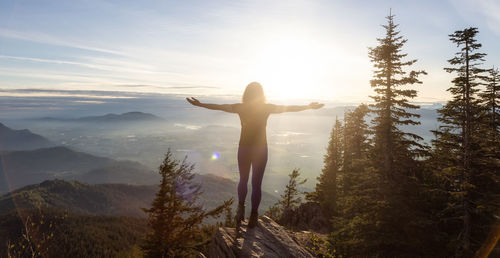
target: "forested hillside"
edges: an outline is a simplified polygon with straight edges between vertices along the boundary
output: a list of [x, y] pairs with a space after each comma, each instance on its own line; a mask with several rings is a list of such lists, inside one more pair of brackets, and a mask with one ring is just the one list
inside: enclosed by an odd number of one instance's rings
[[[477, 39], [478, 28], [469, 28], [456, 31], [448, 36], [457, 53], [448, 60], [449, 66], [445, 70], [454, 76], [448, 90], [454, 97], [439, 110], [439, 124], [431, 144], [424, 143], [421, 137], [408, 131], [409, 126], [419, 126], [417, 110], [420, 106], [410, 103], [418, 94], [418, 86], [425, 71], [411, 70], [417, 59], [408, 59], [403, 49], [407, 41], [400, 33], [392, 15], [388, 15], [383, 35], [378, 41], [378, 45], [369, 49], [369, 56], [374, 68], [373, 78], [370, 82], [375, 92], [373, 103], [367, 106], [363, 104], [345, 114], [343, 120], [336, 120], [332, 130], [323, 169], [314, 192], [308, 194], [311, 200], [319, 203], [332, 222], [329, 242], [332, 254], [348, 257], [481, 257], [500, 255], [496, 236], [499, 225], [498, 211], [500, 207], [500, 113], [498, 109], [500, 98], [499, 74], [498, 69], [482, 68], [481, 63], [486, 58]], [[373, 115], [370, 124], [365, 118]]]

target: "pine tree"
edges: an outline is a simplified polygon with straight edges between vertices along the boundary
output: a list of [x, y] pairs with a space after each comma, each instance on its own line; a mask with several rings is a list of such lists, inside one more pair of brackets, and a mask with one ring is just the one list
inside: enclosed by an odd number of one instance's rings
[[301, 204], [302, 200], [300, 196], [303, 193], [297, 188], [302, 184], [306, 183], [307, 179], [300, 179], [300, 173], [299, 169], [294, 169], [289, 175], [289, 181], [285, 188], [285, 192], [281, 195], [281, 199], [278, 203], [285, 209], [293, 209], [297, 207], [297, 206]]
[[276, 203], [272, 206], [269, 209], [265, 214], [276, 221], [280, 220], [283, 212], [287, 211], [291, 211], [298, 207], [302, 202], [300, 195], [304, 193], [297, 188], [302, 184], [306, 183], [307, 179], [300, 179], [300, 173], [299, 169], [294, 169], [289, 175], [289, 181], [285, 187], [284, 193], [280, 195], [281, 199]]
[[[451, 82], [455, 85], [448, 89], [454, 97], [439, 111], [439, 121], [443, 124], [435, 133], [437, 137], [433, 142], [435, 155], [442, 159], [437, 164], [437, 173], [443, 180], [443, 189], [449, 193], [449, 207], [444, 211], [445, 219], [449, 220], [449, 227], [458, 237], [458, 242], [452, 242], [455, 246], [455, 257], [468, 257], [472, 255], [474, 249], [478, 248], [477, 243], [485, 237], [485, 228], [492, 224], [493, 217], [489, 211], [494, 210], [494, 198], [491, 194], [499, 187], [492, 170], [488, 166], [489, 160], [485, 159], [490, 151], [484, 145], [484, 128], [490, 127], [484, 123], [484, 115], [485, 108], [478, 97], [479, 87], [484, 79], [483, 74], [485, 70], [478, 67], [486, 54], [477, 52], [482, 45], [476, 41], [477, 28], [466, 28], [449, 35], [452, 42], [456, 44], [459, 50], [453, 58], [447, 61], [454, 67], [444, 69], [457, 75]], [[452, 218], [460, 218], [462, 222], [455, 220]]]
[[371, 147], [368, 137], [369, 130], [365, 120], [365, 118], [369, 111], [368, 106], [363, 103], [354, 110], [348, 112], [344, 115], [345, 119], [345, 125], [343, 129], [344, 135], [342, 169], [337, 172], [337, 202], [341, 204], [343, 210], [345, 207], [347, 200], [352, 196], [357, 194], [355, 190], [356, 184], [360, 184], [363, 179], [361, 175], [364, 174], [365, 168], [370, 166], [368, 159]]
[[333, 215], [336, 209], [336, 182], [337, 174], [342, 169], [343, 153], [343, 144], [344, 138], [342, 122], [336, 117], [335, 123], [331, 132], [326, 154], [324, 157], [324, 166], [320, 175], [317, 179], [318, 183], [316, 184], [315, 191], [307, 196], [308, 199], [318, 202], [327, 216]]
[[232, 210], [233, 209], [229, 206], [225, 208], [225, 216], [223, 226], [225, 227], [229, 227], [233, 228], [236, 227], [236, 222], [235, 222]]
[[368, 135], [369, 131], [368, 126], [365, 121], [365, 118], [369, 111], [368, 106], [364, 104], [360, 104], [355, 110], [346, 113], [345, 117], [344, 136], [345, 141], [344, 144], [344, 150], [343, 169], [346, 171], [348, 171], [353, 167], [357, 160], [361, 159], [366, 156], [370, 146], [370, 143], [368, 139]]
[[224, 209], [232, 204], [232, 200], [225, 201], [223, 204], [209, 211], [205, 211], [201, 206], [196, 203], [201, 193], [201, 185], [193, 183], [194, 173], [192, 173], [194, 165], [187, 163], [185, 158], [182, 162], [175, 160], [169, 150], [166, 154], [165, 158], [162, 164], [159, 168], [159, 173], [161, 176], [161, 182], [155, 198], [152, 203], [152, 207], [148, 209], [143, 209], [148, 215], [148, 222], [151, 231], [146, 238], [145, 243], [142, 247], [146, 257], [183, 257], [195, 254], [197, 249], [204, 245], [200, 237], [202, 233], [201, 228], [201, 224], [204, 219], [208, 217], [218, 217], [224, 210]]
[[493, 68], [488, 71], [488, 76], [485, 76], [484, 79], [486, 83], [486, 87], [485, 91], [480, 94], [481, 101], [485, 109], [484, 120], [487, 130], [487, 137], [494, 145], [498, 146], [498, 141], [500, 137], [500, 96], [500, 70]]
[[352, 111], [347, 112], [344, 116], [345, 121], [342, 154], [343, 152], [342, 169], [337, 172], [336, 213], [331, 217], [333, 233], [331, 233], [330, 240], [336, 250], [337, 254], [343, 257], [358, 256], [368, 256], [374, 248], [375, 244], [374, 240], [377, 239], [378, 230], [373, 220], [376, 216], [377, 208], [377, 202], [380, 198], [377, 188], [378, 176], [370, 165], [369, 157], [371, 149], [370, 142], [368, 138], [368, 126], [365, 121], [366, 116], [369, 111], [367, 106], [363, 104]]
[[[488, 216], [495, 213], [496, 210], [500, 209], [500, 177], [500, 112], [499, 108], [500, 100], [500, 73], [498, 69], [493, 68], [488, 70], [488, 75], [481, 78], [485, 81], [485, 90], [479, 94], [483, 110], [481, 117], [482, 125], [479, 129], [480, 149], [478, 155], [480, 166], [477, 173], [477, 183], [481, 188], [474, 191], [479, 193], [481, 197], [477, 204], [482, 209], [481, 213], [486, 215], [485, 221], [491, 220]], [[491, 224], [485, 222], [481, 224]]]
[[417, 96], [417, 92], [409, 86], [423, 83], [417, 78], [427, 72], [423, 71], [405, 71], [415, 63], [416, 59], [404, 60], [407, 55], [402, 50], [407, 40], [402, 37], [397, 29], [398, 25], [394, 23], [394, 15], [390, 14], [387, 18], [387, 25], [383, 25], [385, 32], [385, 37], [377, 39], [379, 44], [375, 47], [369, 49], [369, 56], [375, 68], [374, 77], [370, 82], [376, 94], [372, 97], [375, 103], [369, 107], [374, 115], [371, 129], [373, 136], [373, 148], [369, 159], [372, 167], [366, 169], [366, 173], [376, 173], [371, 176], [373, 189], [368, 187], [366, 191], [370, 190], [371, 196], [365, 195], [368, 199], [360, 200], [366, 204], [367, 212], [361, 212], [359, 217], [364, 219], [363, 225], [378, 233], [374, 235], [361, 236], [366, 246], [366, 250], [371, 251], [382, 257], [388, 257], [416, 255], [424, 255], [421, 246], [427, 241], [420, 236], [426, 232], [425, 213], [418, 205], [423, 201], [420, 197], [421, 187], [419, 179], [423, 170], [420, 160], [427, 155], [427, 148], [420, 142], [422, 138], [415, 134], [403, 131], [402, 126], [421, 124], [416, 119], [419, 115], [410, 111], [420, 107], [409, 102]]
[[394, 15], [390, 14], [387, 18], [388, 24], [383, 26], [386, 31], [385, 37], [377, 39], [379, 45], [370, 49], [369, 54], [370, 59], [376, 69], [374, 72], [374, 78], [370, 82], [377, 95], [371, 97], [376, 102], [371, 106], [375, 115], [373, 122], [375, 157], [376, 166], [381, 168], [384, 176], [388, 179], [395, 180], [399, 173], [403, 173], [407, 170], [408, 161], [421, 154], [422, 145], [417, 141], [423, 139], [417, 135], [403, 131], [399, 128], [404, 125], [416, 125], [421, 124], [417, 121], [411, 119], [418, 118], [420, 115], [408, 111], [408, 109], [417, 109], [419, 106], [409, 103], [409, 100], [417, 96], [417, 91], [412, 89], [404, 89], [403, 86], [422, 83], [418, 80], [418, 76], [427, 72], [423, 71], [411, 71], [408, 73], [402, 69], [413, 64], [418, 60], [415, 59], [407, 61], [401, 60], [408, 55], [401, 53], [403, 47], [407, 40], [402, 37], [397, 30], [398, 25], [394, 24]]

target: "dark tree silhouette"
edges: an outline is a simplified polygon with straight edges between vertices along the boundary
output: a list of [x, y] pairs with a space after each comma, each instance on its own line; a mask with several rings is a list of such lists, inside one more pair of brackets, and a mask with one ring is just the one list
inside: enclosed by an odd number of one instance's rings
[[317, 201], [321, 206], [327, 216], [332, 216], [336, 209], [336, 181], [337, 175], [342, 168], [343, 154], [343, 144], [344, 138], [342, 122], [337, 118], [331, 132], [326, 154], [324, 158], [324, 166], [320, 175], [317, 179], [318, 181], [315, 190], [313, 194], [309, 194], [308, 198]]
[[500, 72], [497, 67], [496, 70], [494, 67], [488, 71], [488, 75], [484, 77], [486, 83], [484, 92], [480, 93], [481, 101], [485, 108], [484, 118], [488, 133], [487, 136], [489, 141], [498, 146], [498, 141], [500, 137], [499, 133], [500, 123]]
[[369, 130], [365, 120], [367, 113], [368, 115], [369, 110], [368, 106], [364, 104], [360, 104], [355, 110], [346, 113], [345, 117], [344, 136], [345, 141], [344, 144], [344, 156], [343, 167], [345, 171], [349, 171], [350, 169], [354, 167], [357, 161], [366, 157], [370, 147], [370, 142], [368, 138]]
[[[394, 23], [394, 15], [389, 14], [386, 25], [383, 25], [385, 36], [377, 39], [379, 45], [369, 49], [369, 57], [375, 68], [373, 78], [370, 82], [376, 94], [372, 97], [375, 103], [370, 105], [373, 115], [371, 131], [373, 143], [373, 148], [369, 156], [370, 167], [365, 170], [373, 182], [365, 182], [365, 187], [359, 189], [365, 192], [362, 196], [367, 198], [359, 200], [360, 206], [365, 207], [367, 212], [361, 212], [357, 218], [362, 219], [353, 230], [356, 237], [361, 234], [355, 231], [361, 229], [368, 235], [362, 237], [362, 245], [366, 246], [364, 253], [356, 254], [364, 256], [371, 252], [382, 257], [400, 257], [412, 255], [424, 255], [423, 250], [416, 247], [425, 245], [425, 238], [418, 237], [428, 230], [424, 219], [425, 211], [420, 208], [421, 198], [420, 199], [422, 166], [420, 160], [427, 155], [427, 148], [420, 142], [422, 138], [415, 134], [403, 131], [402, 126], [417, 125], [421, 123], [416, 119], [420, 116], [410, 110], [420, 108], [409, 101], [417, 96], [417, 91], [411, 87], [416, 84], [423, 83], [417, 78], [427, 72], [408, 70], [417, 60], [405, 60], [407, 54], [402, 53], [406, 41], [397, 29], [398, 25]], [[355, 252], [360, 252], [354, 248], [350, 249]], [[372, 229], [377, 234], [371, 234]]]
[[275, 220], [280, 220], [281, 216], [285, 210], [292, 210], [298, 207], [302, 202], [300, 195], [303, 194], [297, 187], [305, 183], [306, 183], [307, 179], [300, 179], [300, 173], [299, 169], [294, 169], [289, 175], [289, 181], [285, 187], [284, 193], [280, 195], [281, 199], [277, 203], [270, 207], [266, 214]]
[[201, 206], [196, 203], [201, 193], [201, 185], [192, 183], [194, 175], [192, 172], [194, 165], [187, 163], [185, 158], [182, 162], [175, 160], [169, 150], [166, 154], [163, 164], [159, 168], [159, 172], [161, 176], [161, 182], [155, 198], [152, 203], [152, 207], [147, 209], [143, 209], [148, 215], [148, 223], [151, 230], [147, 236], [145, 243], [142, 247], [146, 257], [184, 257], [196, 254], [196, 250], [205, 244], [201, 238], [201, 225], [204, 219], [208, 217], [217, 217], [228, 207], [232, 204], [232, 200], [225, 201], [223, 204], [209, 211], [205, 211]]
[[302, 201], [301, 197], [299, 196], [303, 193], [299, 190], [298, 191], [298, 186], [302, 185], [302, 184], [306, 183], [307, 179], [300, 179], [300, 174], [299, 169], [294, 169], [289, 175], [289, 181], [287, 185], [285, 186], [285, 190], [283, 194], [281, 195], [281, 199], [279, 202], [284, 209], [293, 209], [297, 207]]
[[415, 134], [401, 131], [400, 126], [407, 125], [416, 125], [421, 123], [411, 118], [418, 118], [419, 114], [411, 113], [408, 109], [416, 109], [420, 107], [409, 102], [409, 100], [417, 96], [417, 90], [402, 88], [407, 85], [421, 84], [417, 77], [426, 71], [413, 71], [407, 72], [402, 69], [413, 65], [417, 59], [406, 61], [402, 59], [408, 55], [401, 52], [407, 40], [402, 37], [397, 30], [398, 25], [394, 24], [394, 15], [390, 14], [387, 18], [388, 24], [383, 26], [386, 32], [384, 38], [378, 38], [379, 45], [373, 48], [369, 48], [369, 57], [375, 68], [374, 77], [370, 82], [376, 94], [373, 98], [376, 104], [370, 105], [375, 116], [373, 120], [374, 144], [374, 156], [376, 164], [387, 179], [394, 180], [402, 173], [406, 173], [408, 167], [412, 167], [411, 160], [415, 157], [421, 155], [423, 146], [418, 141], [423, 139]]
[[380, 198], [377, 191], [378, 175], [374, 171], [370, 164], [369, 155], [371, 149], [370, 142], [368, 138], [368, 126], [365, 121], [365, 117], [369, 111], [367, 106], [363, 104], [352, 111], [346, 112], [344, 118], [342, 154], [343, 152], [342, 169], [338, 171], [336, 182], [337, 186], [336, 199], [336, 210], [331, 220], [333, 232], [330, 237], [330, 241], [339, 255], [346, 256], [364, 256], [368, 254], [375, 243], [377, 229], [371, 218], [375, 218], [378, 210], [376, 203]]
[[[454, 67], [445, 68], [446, 71], [458, 75], [451, 81], [454, 85], [447, 90], [452, 93], [453, 97], [439, 112], [439, 121], [443, 124], [435, 133], [437, 138], [433, 141], [435, 155], [442, 159], [436, 167], [437, 172], [445, 181], [444, 188], [449, 194], [448, 207], [445, 214], [450, 218], [459, 218], [462, 222], [451, 220], [452, 228], [458, 229], [455, 235], [459, 237], [455, 250], [455, 257], [467, 257], [472, 256], [473, 250], [479, 248], [477, 244], [484, 239], [489, 227], [494, 220], [492, 216], [493, 210], [498, 209], [498, 192], [500, 188], [494, 168], [498, 167], [498, 161], [492, 160], [494, 155], [492, 149], [486, 146], [491, 146], [488, 135], [492, 135], [491, 125], [485, 115], [491, 111], [488, 101], [489, 94], [483, 94], [483, 101], [479, 97], [479, 88], [486, 78], [483, 74], [485, 70], [479, 67], [486, 54], [477, 52], [482, 46], [476, 39], [478, 29], [472, 27], [457, 31], [450, 35], [450, 40], [458, 46], [459, 50], [453, 58], [447, 61]], [[447, 153], [444, 157], [442, 153]]]

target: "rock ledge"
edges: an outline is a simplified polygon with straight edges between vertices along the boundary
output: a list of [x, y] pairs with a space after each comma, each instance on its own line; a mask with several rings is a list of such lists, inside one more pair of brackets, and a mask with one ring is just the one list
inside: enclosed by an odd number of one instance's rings
[[212, 258], [221, 257], [267, 257], [271, 258], [276, 257], [316, 257], [311, 253], [297, 243], [293, 234], [289, 232], [267, 216], [263, 216], [259, 220], [258, 226], [252, 229], [247, 228], [247, 223], [243, 222], [239, 232], [234, 228], [219, 228], [216, 233], [209, 251], [208, 257]]

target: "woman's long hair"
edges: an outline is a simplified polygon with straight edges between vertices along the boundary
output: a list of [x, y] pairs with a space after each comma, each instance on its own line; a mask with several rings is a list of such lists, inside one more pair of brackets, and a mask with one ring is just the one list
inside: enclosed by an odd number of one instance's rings
[[250, 82], [252, 83], [248, 84], [243, 94], [242, 98], [242, 102], [245, 103], [265, 103], [266, 101], [262, 85], [260, 83], [256, 82]]

